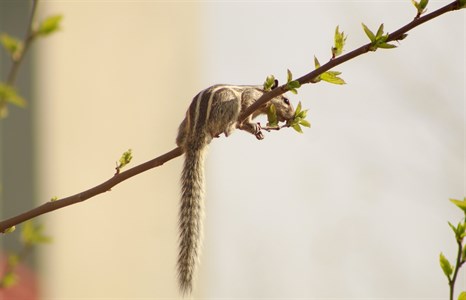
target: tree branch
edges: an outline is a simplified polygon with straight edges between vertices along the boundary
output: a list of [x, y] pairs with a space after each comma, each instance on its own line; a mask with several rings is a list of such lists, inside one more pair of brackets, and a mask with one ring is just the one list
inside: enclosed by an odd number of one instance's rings
[[23, 42], [23, 49], [20, 54], [17, 58], [13, 58], [12, 64], [7, 78], [7, 85], [14, 86], [17, 76], [19, 68], [24, 58], [26, 53], [35, 37], [33, 29], [34, 21], [37, 8], [38, 0], [33, 0], [31, 12], [28, 26]]
[[84, 201], [95, 196], [108, 191], [113, 187], [122, 182], [136, 175], [151, 169], [162, 165], [166, 162], [175, 158], [183, 154], [182, 149], [178, 147], [158, 157], [115, 175], [106, 181], [98, 185], [87, 190], [68, 197], [53, 201], [50, 201], [31, 210], [0, 222], [0, 232], [4, 233], [6, 229], [19, 224], [25, 221], [55, 210]]
[[[316, 83], [315, 79], [320, 75], [341, 64], [354, 58], [370, 51], [372, 44], [368, 43], [346, 54], [330, 60], [330, 61], [309, 73], [297, 79], [297, 80], [301, 85], [311, 83]], [[448, 12], [460, 9], [460, 2], [457, 0], [431, 13], [415, 19], [406, 25], [390, 34], [386, 42], [401, 40], [404, 34], [405, 34], [414, 28], [428, 21]], [[239, 118], [240, 122], [245, 120], [250, 115], [260, 107], [272, 99], [288, 91], [287, 84], [284, 84], [263, 95], [254, 103], [243, 112]]]
[[463, 247], [462, 243], [462, 239], [457, 238], [458, 252], [454, 271], [453, 276], [449, 281], [450, 293], [449, 300], [453, 300], [454, 296], [454, 289], [457, 277], [459, 270], [461, 267], [466, 261], [462, 259]]
[[[139, 165], [119, 174], [115, 174], [112, 178], [94, 187], [80, 193], [58, 200], [50, 201], [24, 213], [0, 222], [0, 232], [3, 233], [9, 228], [25, 221], [55, 210], [84, 201], [97, 195], [108, 191], [116, 185], [138, 174], [159, 166], [170, 160], [182, 155], [183, 151], [178, 147], [154, 159]], [[315, 79], [320, 75], [334, 67], [370, 51], [372, 44], [368, 43], [346, 54], [330, 60], [330, 61], [309, 73], [297, 79], [300, 84], [315, 83]], [[400, 40], [407, 32], [416, 27], [447, 12], [461, 9], [459, 0], [451, 3], [431, 13], [415, 19], [406, 25], [390, 34], [386, 42]], [[271, 99], [288, 91], [287, 85], [285, 84], [265, 94], [243, 112], [239, 118], [239, 121], [243, 121], [256, 110]]]

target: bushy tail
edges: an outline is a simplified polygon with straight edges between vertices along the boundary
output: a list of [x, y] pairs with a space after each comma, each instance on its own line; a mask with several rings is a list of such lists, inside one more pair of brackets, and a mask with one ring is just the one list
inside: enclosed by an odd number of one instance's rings
[[192, 286], [193, 276], [200, 252], [202, 232], [202, 227], [204, 191], [204, 159], [206, 147], [204, 145], [194, 148], [186, 147], [185, 158], [181, 179], [182, 190], [181, 193], [181, 205], [179, 215], [179, 228], [180, 232], [179, 243], [178, 270], [178, 275], [180, 291], [185, 295], [192, 291]]

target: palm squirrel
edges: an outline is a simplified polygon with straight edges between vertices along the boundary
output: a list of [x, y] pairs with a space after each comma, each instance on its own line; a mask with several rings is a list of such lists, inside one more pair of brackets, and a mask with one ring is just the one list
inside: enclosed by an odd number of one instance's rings
[[[180, 123], [176, 144], [184, 150], [185, 158], [181, 178], [181, 203], [179, 215], [179, 240], [178, 273], [179, 287], [182, 294], [189, 294], [192, 290], [193, 274], [199, 257], [202, 231], [202, 224], [204, 193], [204, 163], [206, 148], [213, 138], [223, 133], [228, 137], [236, 128], [247, 131], [260, 139], [264, 138], [259, 124], [252, 121], [257, 115], [266, 114], [272, 104], [275, 106], [278, 120], [282, 122], [289, 120], [294, 117], [294, 109], [287, 98], [281, 95], [274, 98], [259, 108], [243, 122], [238, 122], [238, 118], [243, 111], [261, 97], [265, 92], [263, 86], [214, 85], [202, 91], [195, 96], [186, 113], [186, 118]], [[272, 88], [277, 88], [277, 80]]]

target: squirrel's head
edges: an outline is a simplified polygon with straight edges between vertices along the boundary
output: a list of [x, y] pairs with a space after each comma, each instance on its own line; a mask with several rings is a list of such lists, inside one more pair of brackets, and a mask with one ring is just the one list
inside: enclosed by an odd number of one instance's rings
[[[276, 113], [277, 115], [278, 121], [283, 122], [287, 121], [293, 118], [294, 116], [295, 111], [291, 103], [287, 97], [283, 95], [281, 95], [272, 99], [269, 103], [274, 105], [276, 109]], [[279, 83], [278, 80], [275, 79], [274, 85], [272, 86], [272, 90], [278, 87]]]

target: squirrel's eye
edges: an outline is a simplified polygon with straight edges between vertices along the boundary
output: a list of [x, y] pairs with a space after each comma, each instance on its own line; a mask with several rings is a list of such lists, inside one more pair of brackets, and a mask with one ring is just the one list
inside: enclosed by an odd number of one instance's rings
[[290, 103], [288, 99], [286, 98], [284, 98], [284, 100], [285, 104], [290, 105]]

